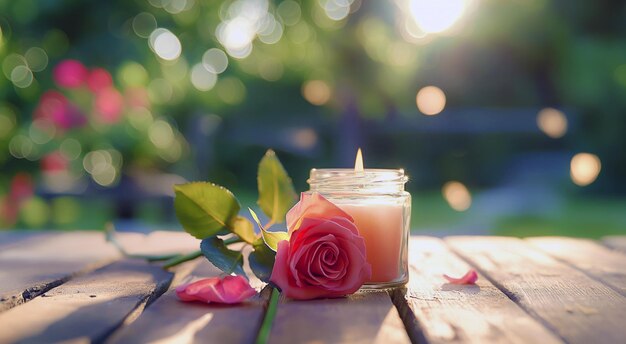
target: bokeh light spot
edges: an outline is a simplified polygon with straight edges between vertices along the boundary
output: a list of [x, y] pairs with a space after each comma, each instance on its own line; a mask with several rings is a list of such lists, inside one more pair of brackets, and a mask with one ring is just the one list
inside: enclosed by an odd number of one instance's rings
[[472, 200], [471, 195], [469, 191], [465, 185], [457, 181], [452, 181], [445, 183], [442, 189], [442, 193], [445, 200], [447, 201], [451, 208], [457, 211], [463, 211], [467, 210], [471, 206]]
[[151, 13], [143, 12], [137, 15], [133, 20], [132, 24], [133, 30], [137, 36], [144, 38], [148, 38], [153, 31], [157, 28], [157, 22], [155, 17]]
[[28, 64], [28, 66], [32, 71], [37, 72], [43, 71], [47, 67], [48, 63], [48, 56], [46, 52], [42, 48], [36, 47], [30, 47], [26, 52], [24, 56]]
[[128, 86], [141, 86], [146, 84], [148, 80], [148, 74], [146, 70], [143, 66], [136, 62], [132, 61], [127, 61], [118, 69], [117, 74], [118, 80], [121, 80], [123, 85]]
[[39, 144], [46, 144], [52, 140], [56, 132], [56, 128], [54, 124], [48, 119], [41, 118], [33, 121], [29, 128], [29, 136], [34, 143]]
[[225, 78], [218, 82], [217, 88], [218, 96], [226, 103], [231, 105], [235, 105], [240, 103], [245, 99], [246, 91], [245, 85], [238, 79], [233, 77]]
[[286, 0], [281, 2], [277, 8], [277, 13], [280, 18], [284, 24], [288, 26], [292, 26], [296, 24], [300, 21], [301, 15], [301, 10], [300, 6], [297, 2], [290, 0]]
[[58, 225], [66, 225], [71, 224], [77, 221], [80, 215], [80, 205], [79, 201], [72, 197], [59, 197], [51, 201], [52, 218], [53, 222]]
[[10, 79], [16, 87], [25, 88], [31, 85], [34, 79], [32, 72], [27, 66], [20, 65], [20, 66], [15, 67], [11, 73]]
[[171, 145], [174, 142], [175, 138], [174, 132], [170, 124], [163, 120], [157, 120], [149, 127], [149, 137], [151, 142], [158, 148], [164, 149]]
[[436, 115], [443, 111], [445, 107], [446, 103], [446, 98], [444, 92], [440, 88], [433, 86], [427, 86], [419, 90], [417, 94], [416, 99], [417, 106], [420, 112], [426, 115]]
[[204, 53], [202, 59], [202, 63], [207, 70], [215, 74], [219, 74], [224, 72], [228, 66], [228, 58], [226, 54], [222, 50], [215, 48], [211, 48]]
[[82, 151], [82, 146], [78, 140], [72, 138], [68, 138], [63, 141], [60, 146], [60, 152], [65, 158], [69, 160], [74, 160], [81, 156], [80, 155]]
[[153, 31], [150, 35], [149, 39], [150, 45], [153, 50], [160, 58], [164, 60], [171, 61], [176, 59], [180, 56], [182, 51], [182, 47], [178, 37], [168, 30], [163, 28], [158, 28]]
[[565, 115], [562, 111], [552, 108], [544, 108], [538, 113], [537, 118], [537, 124], [540, 129], [548, 136], [552, 138], [559, 138], [565, 135], [567, 131], [568, 124], [567, 119]]
[[50, 215], [50, 209], [47, 203], [41, 198], [36, 196], [30, 198], [24, 202], [20, 210], [20, 216], [22, 220], [28, 227], [33, 228], [38, 228], [42, 227], [48, 223]]
[[291, 136], [293, 144], [297, 147], [301, 149], [311, 149], [316, 145], [318, 141], [318, 136], [314, 129], [308, 128], [304, 128], [302, 129], [298, 129], [293, 132]]
[[321, 80], [312, 80], [305, 83], [302, 88], [302, 93], [304, 98], [309, 102], [314, 105], [320, 106], [326, 104], [329, 100], [331, 96], [331, 90], [327, 83]]
[[590, 153], [578, 153], [571, 159], [570, 166], [570, 175], [573, 182], [580, 186], [585, 186], [594, 182], [597, 178], [601, 170], [601, 162], [598, 156]]
[[4, 139], [8, 137], [12, 132], [16, 125], [16, 119], [15, 112], [8, 106], [4, 105], [0, 105], [0, 139]]
[[204, 67], [206, 66], [200, 63], [193, 66], [191, 72], [191, 77], [190, 75], [191, 82], [195, 88], [201, 91], [208, 91], [212, 89], [215, 85], [217, 81], [217, 75], [213, 72]]

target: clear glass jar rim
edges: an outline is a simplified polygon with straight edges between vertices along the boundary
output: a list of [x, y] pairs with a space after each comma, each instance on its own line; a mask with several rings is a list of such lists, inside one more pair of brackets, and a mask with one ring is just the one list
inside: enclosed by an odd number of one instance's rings
[[310, 177], [307, 181], [310, 185], [331, 183], [336, 185], [357, 184], [379, 184], [384, 183], [399, 184], [403, 184], [407, 182], [408, 178], [405, 174], [403, 169], [365, 169], [361, 172], [357, 172], [353, 169], [345, 168], [338, 168], [334, 169], [328, 168], [322, 169], [311, 169], [310, 173]]

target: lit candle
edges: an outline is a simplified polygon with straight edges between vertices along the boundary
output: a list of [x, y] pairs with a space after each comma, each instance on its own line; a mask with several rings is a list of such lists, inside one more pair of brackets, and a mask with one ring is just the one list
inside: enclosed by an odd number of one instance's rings
[[408, 245], [410, 210], [410, 194], [404, 190], [404, 184], [407, 180], [403, 170], [385, 169], [364, 169], [362, 156], [360, 148], [355, 163], [355, 169], [312, 169], [309, 181], [311, 192], [318, 192], [352, 216], [366, 244], [367, 260], [372, 266], [372, 279], [366, 283], [365, 288], [383, 288], [405, 284], [408, 279], [407, 253]]

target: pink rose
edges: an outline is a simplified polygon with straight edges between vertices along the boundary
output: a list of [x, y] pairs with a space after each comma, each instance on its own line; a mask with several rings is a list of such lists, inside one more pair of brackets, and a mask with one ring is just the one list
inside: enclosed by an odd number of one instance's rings
[[287, 215], [290, 237], [289, 241], [284, 240], [279, 243], [275, 261], [270, 281], [277, 285], [286, 296], [295, 299], [311, 299], [325, 297], [341, 297], [356, 292], [371, 275], [371, 266], [366, 260], [365, 243], [351, 217], [319, 194], [314, 194], [310, 196], [304, 196], [298, 204]]
[[305, 193], [301, 193], [300, 201], [290, 209], [286, 216], [287, 227], [290, 234], [294, 231], [299, 228], [302, 221], [305, 217], [321, 219], [330, 219], [336, 217], [342, 217], [347, 219], [351, 222], [354, 222], [351, 216], [346, 213], [334, 204], [326, 199], [318, 193], [314, 193], [310, 195]]
[[256, 294], [256, 290], [252, 288], [244, 277], [240, 276], [225, 276], [224, 278], [214, 277], [204, 279], [188, 284], [179, 285], [176, 289], [176, 295], [183, 301], [199, 301], [209, 303], [234, 304], [239, 303], [248, 299]]

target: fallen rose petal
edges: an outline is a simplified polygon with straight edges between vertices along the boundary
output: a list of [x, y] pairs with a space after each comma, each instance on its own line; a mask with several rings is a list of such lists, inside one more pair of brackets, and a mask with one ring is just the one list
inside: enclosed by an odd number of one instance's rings
[[473, 269], [469, 269], [461, 278], [454, 278], [444, 274], [443, 277], [448, 280], [449, 283], [453, 284], [457, 284], [461, 285], [466, 284], [475, 284], [478, 278], [477, 272]]
[[244, 277], [240, 276], [226, 276], [222, 278], [214, 277], [199, 280], [192, 283], [180, 285], [176, 289], [177, 296], [183, 301], [199, 301], [209, 303], [232, 304], [240, 303], [256, 295], [256, 290], [252, 288]]

